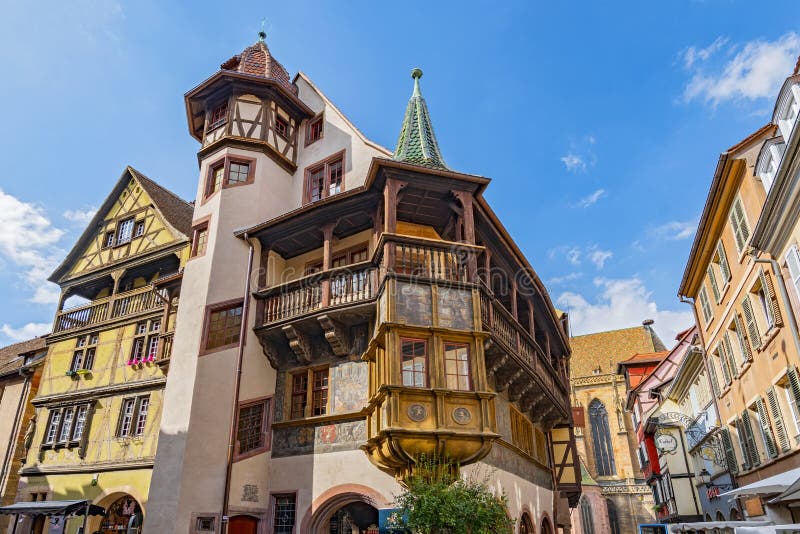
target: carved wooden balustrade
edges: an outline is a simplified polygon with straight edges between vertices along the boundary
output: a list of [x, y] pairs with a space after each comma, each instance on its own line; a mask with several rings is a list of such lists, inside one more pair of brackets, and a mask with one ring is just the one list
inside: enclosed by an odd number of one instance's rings
[[100, 324], [106, 321], [135, 315], [156, 310], [163, 309], [165, 300], [162, 292], [161, 297], [150, 285], [141, 288], [104, 298], [95, 300], [87, 304], [58, 312], [56, 316], [53, 329], [54, 334]]

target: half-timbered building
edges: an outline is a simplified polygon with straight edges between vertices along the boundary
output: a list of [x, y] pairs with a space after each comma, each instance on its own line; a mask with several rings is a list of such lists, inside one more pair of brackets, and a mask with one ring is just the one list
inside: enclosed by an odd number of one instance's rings
[[509, 511], [521, 532], [550, 532], [569, 522], [568, 505], [576, 503], [580, 490], [568, 390], [569, 347], [566, 315], [556, 311], [540, 279], [482, 196], [490, 179], [453, 170], [444, 163], [419, 86], [421, 70], [413, 70], [414, 86], [394, 153], [367, 139], [302, 72], [291, 79], [262, 38], [222, 65], [219, 71], [185, 95], [190, 134], [198, 140], [200, 173], [192, 225], [194, 232], [193, 257], [186, 263], [157, 456], [144, 530], [151, 532], [383, 532], [395, 495], [421, 455], [437, 455], [455, 461], [463, 472], [492, 474], [492, 487], [508, 496]]
[[[190, 255], [192, 206], [129, 166], [70, 252], [49, 279], [61, 286], [61, 295], [51, 334], [46, 337], [48, 352], [34, 401], [35, 413], [26, 422], [26, 455], [21, 470], [17, 501], [47, 501], [51, 516], [30, 512], [14, 515], [10, 531], [17, 532], [91, 532], [139, 532], [147, 507], [151, 476], [159, 433], [163, 394], [174, 328], [181, 269]], [[70, 504], [84, 500], [97, 505], [106, 513], [87, 518], [72, 515]]]

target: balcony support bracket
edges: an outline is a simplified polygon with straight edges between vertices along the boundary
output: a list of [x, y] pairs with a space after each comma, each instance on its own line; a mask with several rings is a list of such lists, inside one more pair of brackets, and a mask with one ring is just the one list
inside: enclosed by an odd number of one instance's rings
[[349, 332], [339, 323], [331, 318], [327, 315], [320, 315], [317, 319], [324, 332], [325, 338], [330, 346], [333, 353], [339, 357], [347, 356], [350, 352], [351, 342]]
[[282, 330], [288, 339], [290, 348], [294, 353], [301, 364], [310, 364], [313, 358], [312, 345], [307, 334], [291, 325], [287, 325], [282, 328]]

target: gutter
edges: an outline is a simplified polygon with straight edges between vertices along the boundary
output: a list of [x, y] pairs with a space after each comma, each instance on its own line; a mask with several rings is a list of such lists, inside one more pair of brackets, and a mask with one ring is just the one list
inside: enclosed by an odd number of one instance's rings
[[234, 381], [234, 395], [231, 410], [226, 466], [226, 476], [223, 497], [222, 520], [222, 534], [228, 533], [229, 495], [231, 486], [233, 459], [236, 440], [237, 414], [240, 395], [242, 367], [249, 312], [251, 278], [254, 253], [254, 246], [246, 232], [243, 237], [249, 247], [247, 268], [243, 295], [242, 318], [240, 329], [237, 356], [237, 366]]

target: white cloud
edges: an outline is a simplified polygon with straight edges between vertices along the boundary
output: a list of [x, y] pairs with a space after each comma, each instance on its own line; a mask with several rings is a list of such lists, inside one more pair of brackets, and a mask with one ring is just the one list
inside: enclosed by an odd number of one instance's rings
[[59, 294], [58, 288], [45, 280], [58, 263], [58, 258], [61, 254], [55, 246], [65, 232], [52, 225], [42, 209], [33, 204], [24, 202], [0, 190], [0, 254], [21, 269], [20, 275], [34, 291], [31, 301], [38, 303], [50, 303], [57, 302]]
[[581, 262], [581, 250], [577, 247], [571, 247], [566, 253], [566, 257], [569, 263], [575, 265], [579, 265]]
[[[773, 41], [755, 40], [748, 42], [717, 72], [708, 72], [705, 61], [716, 51], [726, 46], [726, 41], [720, 42], [700, 50], [695, 49], [690, 55], [684, 57], [684, 63], [694, 73], [685, 88], [683, 97], [686, 102], [700, 99], [715, 106], [723, 101], [744, 99], [753, 100], [765, 97], [773, 98], [784, 79], [792, 73], [800, 48], [800, 36], [792, 31]], [[733, 53], [738, 48], [730, 45], [729, 52]]]
[[574, 272], [563, 276], [558, 277], [554, 277], [548, 280], [547, 279], [547, 284], [552, 285], [559, 285], [563, 283], [575, 280], [583, 276], [583, 272]]
[[613, 254], [611, 251], [599, 249], [597, 246], [590, 248], [590, 260], [596, 267], [599, 270], [603, 269], [605, 262], [613, 256]]
[[719, 36], [715, 41], [705, 48], [698, 48], [695, 46], [688, 47], [682, 54], [685, 68], [690, 69], [697, 62], [705, 62], [725, 45], [729, 42], [729, 38]]
[[564, 164], [566, 168], [569, 172], [581, 172], [586, 170], [587, 166], [585, 162], [581, 156], [572, 153], [568, 153], [567, 155], [561, 157], [560, 159]]
[[14, 328], [7, 324], [0, 325], [0, 331], [3, 334], [13, 342], [23, 341], [46, 334], [50, 332], [51, 324], [49, 323], [28, 323], [19, 328]]
[[591, 206], [598, 202], [599, 199], [606, 195], [606, 191], [602, 188], [595, 191], [589, 195], [579, 200], [578, 205], [579, 207], [586, 208]]
[[671, 240], [680, 240], [692, 237], [696, 230], [698, 224], [697, 220], [692, 220], [688, 221], [671, 221], [654, 228], [652, 231], [653, 236], [657, 238]]
[[64, 218], [72, 222], [80, 223], [85, 225], [89, 223], [97, 212], [97, 208], [92, 208], [85, 210], [66, 210], [63, 214]]
[[593, 283], [602, 291], [594, 301], [590, 302], [582, 295], [572, 292], [563, 292], [556, 301], [558, 307], [567, 311], [570, 317], [570, 323], [573, 336], [640, 325], [644, 319], [655, 319], [654, 327], [666, 345], [670, 348], [677, 333], [692, 325], [694, 321], [693, 313], [688, 306], [685, 311], [660, 310], [642, 281], [637, 277], [626, 279], [614, 279], [596, 278]]

